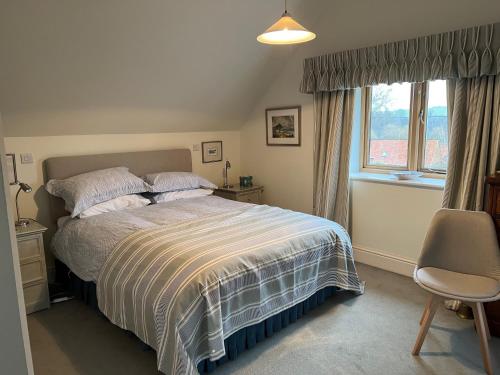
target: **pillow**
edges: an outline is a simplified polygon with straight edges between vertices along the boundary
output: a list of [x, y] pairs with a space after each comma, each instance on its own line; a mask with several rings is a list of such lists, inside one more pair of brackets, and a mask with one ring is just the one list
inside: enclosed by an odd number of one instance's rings
[[149, 184], [151, 188], [150, 192], [160, 193], [165, 192], [181, 190], [196, 189], [200, 188], [216, 189], [217, 186], [204, 178], [189, 172], [160, 172], [162, 173], [147, 174], [144, 178], [147, 184]]
[[156, 203], [160, 203], [172, 201], [181, 199], [199, 197], [211, 195], [213, 192], [213, 190], [205, 189], [194, 189], [190, 190], [186, 190], [166, 192], [159, 194], [157, 194], [151, 197], [152, 201]]
[[81, 213], [79, 215], [80, 218], [84, 218], [97, 215], [104, 213], [146, 206], [152, 202], [148, 199], [136, 194], [132, 194], [118, 197], [105, 202], [100, 203], [89, 208], [85, 210]]
[[53, 195], [62, 198], [65, 202], [65, 207], [67, 211], [71, 213], [71, 217], [76, 217], [85, 210], [97, 204], [125, 195], [140, 193], [147, 191], [149, 187], [142, 179], [130, 173], [126, 167], [117, 167], [94, 171], [78, 175], [62, 180], [50, 180], [46, 185], [46, 190]]

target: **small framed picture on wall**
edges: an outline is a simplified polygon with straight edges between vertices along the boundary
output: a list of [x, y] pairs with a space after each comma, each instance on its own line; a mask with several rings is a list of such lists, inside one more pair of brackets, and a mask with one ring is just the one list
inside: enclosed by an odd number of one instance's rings
[[6, 167], [9, 185], [15, 185], [18, 183], [16, 165], [16, 161], [15, 154], [6, 154]]
[[266, 110], [266, 142], [268, 146], [300, 146], [301, 142], [301, 106], [290, 106], [292, 107], [271, 108]]
[[218, 162], [222, 161], [223, 156], [222, 145], [222, 141], [211, 141], [209, 142], [202, 142], [202, 162], [205, 163]]

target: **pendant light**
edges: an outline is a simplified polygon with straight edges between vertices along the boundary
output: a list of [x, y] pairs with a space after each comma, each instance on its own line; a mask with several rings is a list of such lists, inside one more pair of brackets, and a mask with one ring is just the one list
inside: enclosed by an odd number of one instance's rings
[[270, 27], [262, 34], [257, 37], [257, 39], [260, 43], [267, 44], [280, 45], [297, 44], [310, 41], [316, 38], [316, 34], [311, 32], [295, 21], [287, 11], [287, 1], [285, 0], [285, 10], [281, 18], [274, 24]]

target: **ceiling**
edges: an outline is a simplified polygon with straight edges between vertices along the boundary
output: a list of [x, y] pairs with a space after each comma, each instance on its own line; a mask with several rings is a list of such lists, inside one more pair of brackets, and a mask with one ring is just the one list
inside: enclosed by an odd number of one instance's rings
[[[0, 105], [7, 136], [32, 135], [147, 132], [158, 131], [191, 131], [239, 129], [258, 97], [267, 87], [293, 50], [290, 46], [273, 47], [257, 43], [255, 38], [282, 14], [283, 1], [213, 0], [180, 1], [162, 0], [86, 0], [16, 0], [2, 5], [0, 20]], [[315, 18], [314, 9], [305, 14], [301, 1], [289, 1], [289, 8], [306, 26]]]
[[[287, 91], [299, 86], [298, 65], [304, 57], [344, 49], [361, 47], [392, 40], [397, 40], [495, 21], [500, 13], [500, 1], [492, 0], [289, 0], [289, 11], [299, 22], [318, 34], [318, 39], [304, 45], [292, 46], [270, 46], [257, 43], [255, 37], [282, 15], [283, 0], [17, 0], [4, 2], [0, 16], [0, 107], [6, 136], [35, 136], [42, 135], [237, 130], [243, 125], [256, 105], [280, 75], [287, 74]], [[294, 61], [294, 74], [289, 77], [284, 68], [290, 60]]]

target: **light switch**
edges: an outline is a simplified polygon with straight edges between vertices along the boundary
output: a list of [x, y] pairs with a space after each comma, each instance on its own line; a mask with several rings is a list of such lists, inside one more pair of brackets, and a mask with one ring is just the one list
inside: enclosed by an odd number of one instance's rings
[[193, 144], [193, 151], [200, 151], [200, 144]]
[[32, 164], [33, 162], [33, 155], [30, 153], [22, 153], [20, 154], [21, 164]]

